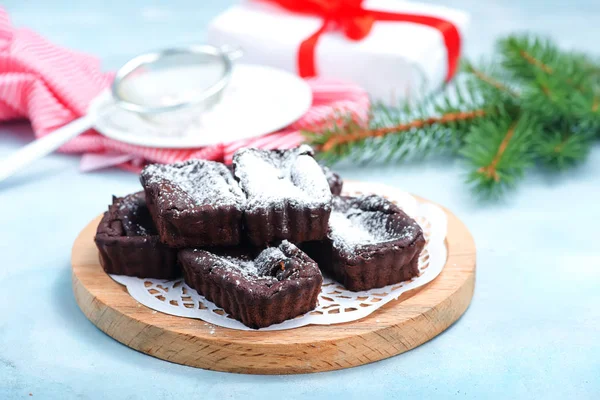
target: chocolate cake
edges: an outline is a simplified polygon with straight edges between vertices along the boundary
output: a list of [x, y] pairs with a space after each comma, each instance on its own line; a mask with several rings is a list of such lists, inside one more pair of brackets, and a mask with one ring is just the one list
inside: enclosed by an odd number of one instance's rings
[[323, 241], [307, 243], [302, 246], [309, 256], [316, 260], [323, 271], [330, 274], [349, 290], [360, 291], [381, 287], [411, 279], [419, 274], [418, 265], [418, 258], [425, 244], [422, 230], [416, 222], [390, 201], [378, 196], [371, 195], [358, 197], [334, 197], [332, 204], [332, 212], [330, 218], [327, 239]]
[[235, 176], [247, 197], [246, 208], [244, 214], [246, 233], [251, 243], [258, 246], [285, 239], [297, 243], [325, 238], [330, 211], [331, 192], [323, 171], [313, 157], [312, 149], [308, 146], [304, 145], [290, 150], [276, 150], [242, 149], [235, 153], [233, 157]]
[[95, 241], [100, 253], [100, 259], [103, 269], [110, 274], [136, 276], [146, 278], [169, 279], [177, 277], [180, 273], [177, 264], [177, 252], [161, 244], [146, 204], [144, 193], [139, 192], [120, 198], [113, 198], [113, 202], [103, 217], [97, 229]]
[[411, 279], [419, 274], [418, 259], [426, 241], [418, 224], [393, 203], [379, 196], [341, 197], [343, 182], [339, 175], [315, 162], [311, 147], [301, 146], [290, 150], [241, 149], [234, 154], [232, 166], [210, 161], [194, 160], [167, 165], [148, 165], [142, 172], [140, 178], [144, 191], [121, 198], [115, 198], [99, 224], [95, 238], [103, 268], [107, 273], [173, 280], [183, 272], [186, 283], [225, 311], [232, 317], [253, 328], [267, 327], [309, 312], [316, 307], [322, 283], [321, 269], [353, 292], [381, 287]]
[[343, 181], [339, 174], [333, 171], [329, 168], [325, 166], [322, 166], [322, 169], [329, 185], [331, 193], [334, 195], [340, 195], [342, 191], [343, 185]]
[[186, 283], [227, 312], [232, 317], [253, 328], [259, 328], [282, 322], [303, 314], [315, 308], [322, 283], [322, 277], [317, 264], [293, 244], [284, 241], [278, 246], [260, 250], [247, 247], [212, 249], [214, 250], [186, 249], [179, 252], [179, 260], [183, 268]]
[[148, 166], [142, 171], [140, 179], [145, 191], [149, 210], [157, 227], [160, 240], [171, 247], [189, 247], [233, 245], [239, 244], [243, 212], [246, 200], [244, 195], [231, 173], [224, 164], [205, 160], [191, 160], [168, 165], [153, 164]]

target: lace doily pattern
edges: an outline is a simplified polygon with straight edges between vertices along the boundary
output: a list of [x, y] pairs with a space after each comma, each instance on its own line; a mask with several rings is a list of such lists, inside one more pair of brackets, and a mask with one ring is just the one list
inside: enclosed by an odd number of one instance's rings
[[[352, 292], [325, 276], [316, 309], [306, 314], [259, 330], [279, 330], [290, 329], [312, 324], [319, 325], [327, 325], [347, 322], [364, 318], [391, 301], [397, 300], [403, 293], [427, 284], [437, 277], [443, 268], [447, 257], [445, 242], [447, 227], [446, 214], [438, 207], [429, 203], [421, 203], [406, 192], [375, 184], [347, 182], [345, 186], [344, 195], [376, 194], [381, 195], [398, 205], [408, 214], [417, 220], [424, 232], [426, 244], [419, 258], [420, 275], [409, 281], [361, 292]], [[130, 295], [140, 303], [156, 311], [181, 317], [196, 318], [218, 326], [241, 330], [251, 330], [240, 322], [229, 317], [226, 312], [186, 285], [182, 278], [170, 281], [111, 275], [114, 280], [126, 286]]]

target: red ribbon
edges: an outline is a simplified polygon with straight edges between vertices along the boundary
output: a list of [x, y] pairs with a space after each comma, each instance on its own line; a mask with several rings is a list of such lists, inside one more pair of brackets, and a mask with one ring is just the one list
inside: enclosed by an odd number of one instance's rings
[[364, 39], [370, 32], [374, 23], [379, 21], [409, 22], [431, 27], [438, 30], [443, 36], [448, 55], [448, 64], [446, 81], [451, 80], [457, 69], [461, 46], [461, 38], [457, 27], [450, 21], [435, 17], [423, 15], [381, 11], [363, 9], [362, 4], [363, 0], [264, 0], [278, 4], [288, 10], [294, 12], [322, 17], [323, 21], [321, 27], [309, 37], [302, 42], [298, 50], [298, 74], [303, 77], [309, 77], [317, 75], [315, 61], [315, 49], [320, 36], [331, 27], [341, 30], [349, 39], [358, 41]]

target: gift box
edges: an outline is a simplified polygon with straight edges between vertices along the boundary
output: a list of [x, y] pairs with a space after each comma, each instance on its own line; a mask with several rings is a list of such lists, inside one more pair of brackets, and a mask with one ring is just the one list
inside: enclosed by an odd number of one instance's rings
[[441, 6], [393, 0], [333, 0], [329, 1], [307, 0], [252, 0], [231, 8], [213, 20], [208, 29], [208, 42], [215, 45], [239, 46], [244, 52], [243, 62], [264, 64], [295, 72], [304, 77], [313, 75], [355, 82], [365, 88], [375, 100], [390, 104], [406, 99], [420, 98], [451, 79], [457, 68], [463, 40], [470, 18], [465, 12]]

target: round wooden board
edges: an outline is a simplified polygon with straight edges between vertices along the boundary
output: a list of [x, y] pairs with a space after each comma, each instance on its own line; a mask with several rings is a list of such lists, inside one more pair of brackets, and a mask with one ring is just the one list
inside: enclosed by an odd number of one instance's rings
[[291, 330], [254, 332], [233, 330], [208, 324], [200, 320], [173, 316], [156, 312], [140, 304], [128, 294], [125, 287], [115, 282], [102, 270], [93, 238], [100, 216], [90, 222], [76, 239], [72, 252], [72, 280], [76, 301], [83, 312], [98, 328], [125, 345], [155, 357], [181, 364], [213, 370], [257, 374], [288, 374], [318, 372], [358, 366], [390, 357], [417, 347], [439, 334], [451, 325], [466, 311], [474, 291], [476, 258], [474, 241], [465, 225], [449, 211], [445, 209], [448, 219], [448, 232], [447, 236], [448, 260], [441, 274], [429, 284], [404, 294], [396, 301], [392, 301], [366, 318], [348, 323], [326, 326], [311, 325]]

